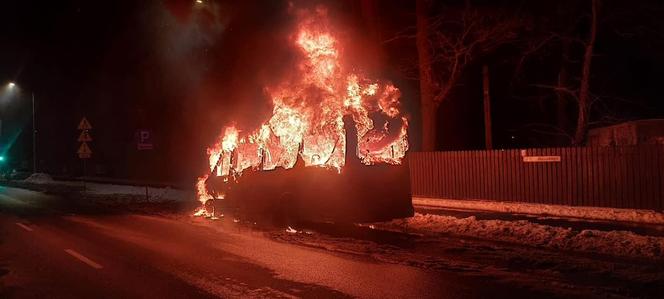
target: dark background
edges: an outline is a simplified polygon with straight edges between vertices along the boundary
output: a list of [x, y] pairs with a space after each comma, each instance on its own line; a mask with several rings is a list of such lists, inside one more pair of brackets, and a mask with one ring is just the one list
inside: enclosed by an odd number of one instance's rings
[[[29, 170], [32, 157], [31, 142], [30, 93], [35, 93], [37, 114], [39, 170], [55, 174], [82, 175], [81, 162], [76, 156], [79, 119], [85, 115], [92, 124], [92, 158], [88, 163], [88, 175], [93, 175], [188, 184], [206, 169], [205, 149], [226, 125], [234, 121], [241, 127], [249, 129], [265, 119], [271, 108], [262, 88], [284, 75], [295, 58], [287, 39], [294, 23], [289, 1], [203, 1], [147, 1], [15, 1], [4, 3], [0, 20], [0, 84], [16, 81], [21, 93], [10, 95], [5, 89], [0, 97], [1, 140], [8, 167]], [[439, 149], [479, 149], [484, 147], [482, 110], [481, 65], [488, 64], [491, 69], [492, 115], [495, 148], [566, 146], [565, 140], [546, 130], [555, 120], [555, 95], [550, 91], [532, 86], [555, 82], [560, 55], [555, 44], [530, 57], [518, 73], [515, 66], [523, 54], [523, 42], [568, 23], [565, 18], [578, 18], [571, 32], [583, 39], [586, 26], [584, 19], [589, 13], [589, 1], [470, 1], [475, 5], [488, 9], [511, 9], [524, 23], [518, 40], [474, 61], [439, 111]], [[641, 118], [663, 118], [664, 110], [660, 89], [664, 74], [664, 42], [663, 5], [656, 1], [607, 1], [602, 2], [600, 28], [592, 67], [591, 90], [600, 100], [592, 109], [592, 127]], [[292, 4], [300, 8], [326, 4], [337, 25], [350, 60], [373, 76], [393, 81], [403, 91], [403, 102], [411, 120], [411, 139], [416, 150], [419, 142], [418, 84], [403, 68], [414, 66], [417, 57], [413, 38], [385, 43], [390, 37], [415, 24], [414, 1], [347, 1], [300, 1]], [[136, 150], [135, 131], [148, 128], [154, 136], [154, 149], [149, 152]], [[464, 1], [439, 2], [435, 9], [460, 9]]]

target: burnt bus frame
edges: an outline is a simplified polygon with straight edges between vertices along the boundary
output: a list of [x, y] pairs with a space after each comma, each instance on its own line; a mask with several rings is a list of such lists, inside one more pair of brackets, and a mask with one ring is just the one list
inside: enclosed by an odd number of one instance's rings
[[[348, 152], [355, 153], [357, 148], [357, 138], [347, 138], [345, 165], [340, 170], [317, 167], [305, 167], [299, 153], [294, 167], [289, 169], [277, 168], [272, 170], [247, 170], [237, 176], [218, 177], [212, 176], [208, 182], [208, 186], [225, 194], [223, 205], [234, 208], [240, 213], [262, 217], [279, 218], [300, 221], [366, 222], [381, 221], [412, 216], [413, 212], [408, 162], [407, 156], [402, 159], [402, 164], [398, 165], [383, 164], [371, 165], [363, 165], [357, 156]], [[346, 126], [346, 132], [352, 132], [353, 127]], [[230, 162], [233, 166], [233, 152]], [[356, 134], [347, 134], [347, 136], [356, 136]], [[262, 169], [262, 163], [258, 168]]]

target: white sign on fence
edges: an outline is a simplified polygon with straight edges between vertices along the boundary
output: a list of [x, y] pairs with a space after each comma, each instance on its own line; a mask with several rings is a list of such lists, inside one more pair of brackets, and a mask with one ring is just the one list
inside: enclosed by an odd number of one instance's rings
[[561, 156], [523, 156], [523, 162], [535, 162], [533, 163], [541, 162], [545, 162], [543, 163], [550, 162], [561, 162]]

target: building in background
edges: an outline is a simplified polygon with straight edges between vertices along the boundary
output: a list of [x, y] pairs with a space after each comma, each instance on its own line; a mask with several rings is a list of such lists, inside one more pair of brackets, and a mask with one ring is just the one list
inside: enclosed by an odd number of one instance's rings
[[593, 146], [635, 145], [640, 144], [664, 144], [664, 119], [645, 119], [626, 122], [620, 124], [604, 127], [597, 128], [589, 130], [588, 135], [587, 144]]

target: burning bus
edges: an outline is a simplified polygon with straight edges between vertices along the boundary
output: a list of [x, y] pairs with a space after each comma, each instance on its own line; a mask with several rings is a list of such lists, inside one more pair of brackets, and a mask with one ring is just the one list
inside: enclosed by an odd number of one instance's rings
[[293, 69], [295, 75], [274, 86], [265, 87], [265, 92], [272, 102], [272, 115], [254, 131], [242, 132], [234, 126], [226, 127], [213, 145], [207, 151], [209, 162], [208, 173], [199, 178], [197, 185], [198, 197], [202, 204], [197, 214], [207, 214], [210, 200], [221, 198], [245, 211], [264, 214], [284, 214], [300, 220], [369, 221], [409, 216], [413, 214], [406, 154], [409, 146], [407, 133], [408, 121], [401, 111], [400, 90], [389, 82], [368, 78], [344, 65], [342, 48], [326, 18], [326, 11], [319, 9], [314, 12], [302, 13], [296, 31], [290, 38], [302, 59]]

